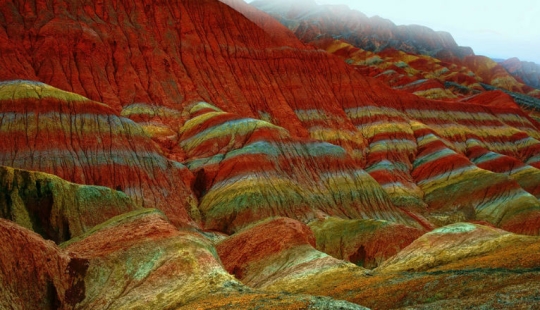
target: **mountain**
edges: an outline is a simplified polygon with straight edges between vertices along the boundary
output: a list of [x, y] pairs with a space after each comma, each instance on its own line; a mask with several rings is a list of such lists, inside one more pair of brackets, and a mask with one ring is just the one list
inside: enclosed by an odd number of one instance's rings
[[475, 55], [471, 48], [458, 46], [450, 33], [437, 31], [418, 25], [396, 25], [390, 21], [377, 16], [368, 18], [365, 14], [342, 5], [319, 5], [312, 1], [301, 3], [286, 1], [274, 1], [258, 0], [251, 4], [273, 16], [292, 31], [302, 41], [336, 54], [351, 64], [356, 65], [365, 74], [376, 77], [390, 86], [412, 92], [417, 95], [433, 99], [452, 99], [459, 98], [484, 90], [479, 83], [489, 84], [506, 90], [523, 94], [540, 99], [536, 71], [531, 64], [502, 65], [487, 57]]
[[389, 48], [400, 50], [409, 53], [435, 56], [442, 54], [460, 58], [474, 54], [471, 48], [458, 46], [449, 32], [435, 31], [427, 27], [419, 25], [396, 25], [391, 21], [378, 16], [368, 17], [361, 12], [349, 9], [346, 5], [319, 5], [314, 1], [280, 1], [257, 0], [250, 4], [275, 17], [283, 24], [293, 31], [298, 38], [305, 42], [315, 41], [324, 38], [330, 38], [342, 40], [356, 46], [372, 52], [379, 52]]
[[524, 83], [530, 86], [535, 88], [540, 89], [540, 65], [533, 62], [521, 61], [517, 58], [511, 58], [504, 61], [500, 62], [503, 67], [509, 72], [515, 76], [519, 77]]
[[[384, 62], [410, 57], [408, 64], [427, 80], [429, 70], [451, 67], [458, 90], [464, 82], [468, 89], [458, 96], [434, 100], [372, 75], [382, 68], [362, 67], [344, 60], [343, 54], [366, 55], [374, 53], [328, 37], [307, 42], [309, 32], [294, 32], [275, 19], [242, 1], [56, 0], [6, 0], [0, 6], [0, 228], [0, 283], [0, 307], [18, 309], [214, 309], [225, 308], [248, 309], [352, 309], [404, 307], [535, 307], [539, 288], [540, 180], [540, 126], [532, 110], [524, 109], [502, 90], [486, 91], [480, 81], [499, 88], [497, 81], [509, 81], [460, 48], [448, 36], [417, 28], [428, 39], [416, 41], [394, 29], [390, 36], [411, 49], [375, 51]], [[479, 66], [470, 80], [466, 78], [472, 64]], [[303, 12], [292, 13], [289, 18], [300, 22]], [[453, 59], [443, 64], [441, 53]], [[429, 85], [446, 84], [433, 78]]]

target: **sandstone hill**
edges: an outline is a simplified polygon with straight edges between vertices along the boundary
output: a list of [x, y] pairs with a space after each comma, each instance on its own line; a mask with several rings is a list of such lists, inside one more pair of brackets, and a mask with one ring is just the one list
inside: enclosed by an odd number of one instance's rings
[[[134, 0], [7, 0], [0, 2], [0, 247], [0, 309], [357, 309], [483, 307], [534, 308], [540, 291], [540, 126], [533, 101], [536, 91], [513, 78], [503, 67], [456, 46], [451, 37], [424, 29], [396, 28], [391, 34], [406, 43], [384, 49], [362, 49], [349, 40], [311, 35], [327, 30], [310, 28], [311, 14], [287, 13], [287, 20], [302, 24], [302, 33], [240, 0], [196, 0], [166, 1]], [[431, 39], [409, 44], [418, 31]], [[427, 95], [435, 86], [448, 96]], [[383, 73], [394, 69], [394, 80]]]

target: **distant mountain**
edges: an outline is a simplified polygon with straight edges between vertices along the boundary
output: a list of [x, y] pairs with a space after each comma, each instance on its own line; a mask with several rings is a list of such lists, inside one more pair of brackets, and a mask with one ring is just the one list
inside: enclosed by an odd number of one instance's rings
[[297, 37], [303, 41], [307, 42], [325, 38], [331, 38], [341, 40], [368, 51], [379, 52], [388, 48], [392, 48], [409, 53], [433, 56], [455, 57], [462, 58], [469, 55], [475, 55], [470, 47], [459, 47], [449, 32], [435, 31], [427, 27], [419, 25], [398, 26], [389, 20], [376, 16], [370, 18], [361, 12], [351, 9], [344, 5], [319, 5], [313, 1], [289, 1], [257, 0], [250, 4], [272, 15], [294, 32]]
[[540, 65], [533, 62], [521, 61], [517, 58], [511, 58], [504, 61], [500, 62], [503, 67], [510, 73], [515, 76], [519, 77], [524, 83], [530, 86], [535, 88], [540, 89]]
[[534, 67], [528, 64], [513, 64], [511, 68], [502, 65], [487, 57], [474, 55], [472, 48], [459, 46], [448, 32], [435, 31], [420, 25], [397, 26], [389, 20], [376, 16], [369, 18], [364, 14], [343, 5], [319, 5], [314, 1], [283, 1], [257, 0], [252, 5], [270, 14], [291, 30], [302, 41], [336, 54], [365, 74], [378, 78], [390, 86], [432, 99], [450, 99], [461, 98], [485, 89], [479, 84], [483, 83], [512, 92], [519, 93], [540, 99], [540, 90], [536, 90], [538, 82]]

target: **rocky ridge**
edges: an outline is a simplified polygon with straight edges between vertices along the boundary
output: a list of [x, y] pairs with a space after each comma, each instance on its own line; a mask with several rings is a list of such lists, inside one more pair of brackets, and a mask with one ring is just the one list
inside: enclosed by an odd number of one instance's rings
[[374, 308], [472, 306], [528, 306], [536, 304], [540, 223], [540, 125], [502, 92], [489, 92], [457, 100], [431, 100], [388, 87], [384, 82], [367, 76], [336, 55], [303, 43], [287, 27], [240, 1], [176, 1], [160, 3], [145, 0], [123, 1], [25, 1], [12, 0], [0, 4], [0, 136], [1, 154], [0, 215], [12, 221], [0, 220], [0, 246], [7, 255], [0, 257], [0, 306], [13, 308], [126, 309], [151, 306], [157, 309], [226, 308], [361, 309], [361, 305]]
[[295, 2], [258, 0], [252, 4], [273, 16], [292, 31], [302, 41], [336, 54], [355, 66], [365, 74], [376, 77], [393, 87], [406, 90], [421, 96], [433, 99], [453, 99], [484, 90], [479, 86], [480, 82], [539, 98], [539, 94], [535, 64], [520, 62], [516, 59], [510, 59], [499, 64], [495, 61], [487, 57], [475, 55], [471, 48], [458, 46], [449, 33], [434, 31], [426, 27], [417, 25], [397, 26], [390, 21], [377, 16], [368, 18], [365, 14], [342, 5], [320, 5], [313, 1]]
[[510, 58], [500, 63], [506, 70], [515, 76], [519, 77], [524, 83], [528, 85], [537, 89], [540, 89], [540, 65], [532, 62], [521, 61], [517, 58]]

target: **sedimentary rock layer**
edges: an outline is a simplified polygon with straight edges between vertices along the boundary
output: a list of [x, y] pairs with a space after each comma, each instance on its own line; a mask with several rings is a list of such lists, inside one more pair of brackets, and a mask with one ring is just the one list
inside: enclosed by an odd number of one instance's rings
[[196, 185], [201, 192], [200, 209], [207, 229], [234, 232], [254, 222], [273, 216], [285, 216], [305, 222], [330, 215], [345, 218], [370, 218], [383, 219], [417, 227], [421, 227], [417, 221], [393, 206], [387, 195], [376, 181], [358, 166], [343, 148], [326, 142], [294, 139], [285, 129], [264, 121], [241, 117], [235, 114], [223, 112], [206, 103], [199, 103], [191, 109], [192, 118], [181, 128], [181, 144], [188, 157], [193, 158], [187, 164], [197, 177]]
[[[411, 244], [386, 264], [368, 273], [360, 274], [350, 270], [337, 271], [323, 279], [315, 279], [300, 286], [284, 283], [280, 287], [298, 293], [321, 292], [325, 295], [347, 300], [374, 308], [416, 307], [428, 309], [437, 308], [453, 308], [482, 307], [493, 308], [534, 307], [537, 302], [536, 297], [540, 289], [539, 283], [540, 273], [538, 268], [540, 248], [538, 237], [520, 236], [497, 229], [468, 223], [460, 223], [438, 229], [423, 236]], [[421, 271], [404, 271], [414, 269], [416, 265]]]
[[132, 121], [121, 117], [112, 109], [104, 104], [95, 102], [76, 94], [59, 90], [43, 83], [18, 80], [0, 83], [0, 164], [13, 167], [50, 173], [74, 183], [105, 186], [126, 193], [139, 206], [158, 208], [166, 212], [175, 224], [195, 223], [197, 219], [196, 200], [191, 191], [192, 175], [182, 164], [168, 160], [161, 155], [158, 149], [140, 127]]
[[[493, 296], [518, 296], [505, 305], [533, 304], [538, 293], [538, 238], [509, 233], [540, 234], [539, 184], [540, 152], [539, 124], [500, 92], [483, 93], [471, 98], [448, 98], [439, 102], [411, 94], [441, 88], [442, 81], [408, 81], [401, 91], [387, 87], [392, 75], [377, 80], [325, 50], [300, 42], [289, 29], [241, 1], [190, 0], [176, 1], [124, 0], [89, 1], [5, 0], [0, 7], [0, 165], [51, 173], [74, 184], [37, 173], [6, 168], [2, 193], [12, 201], [1, 211], [15, 219], [14, 210], [28, 213], [19, 222], [56, 241], [68, 240], [59, 247], [16, 225], [0, 219], [0, 247], [11, 255], [0, 257], [1, 295], [21, 308], [207, 308], [230, 307], [243, 308], [361, 308], [332, 298], [383, 308], [425, 304], [446, 307], [460, 297], [459, 305], [497, 307], [502, 303]], [[80, 207], [79, 193], [99, 189], [100, 199], [84, 199], [84, 207], [93, 210], [104, 201], [131, 199], [136, 210], [108, 219], [109, 214], [51, 212], [69, 221], [40, 231], [47, 219], [38, 214], [41, 225], [35, 225], [30, 210], [49, 210], [47, 196], [55, 200], [50, 210], [70, 210], [56, 198], [65, 197]], [[387, 50], [387, 59], [408, 58], [391, 63], [398, 75], [422, 68], [443, 74], [444, 68], [455, 69], [457, 87], [464, 83], [473, 94], [477, 78], [467, 79], [466, 65], [441, 64], [430, 58]], [[479, 69], [478, 78], [511, 86], [515, 83], [485, 59], [472, 57], [467, 60]], [[453, 45], [451, 39], [419, 29], [436, 48]], [[325, 298], [281, 292], [321, 295]], [[42, 185], [53, 186], [50, 195]], [[31, 275], [26, 285], [23, 273]], [[445, 236], [456, 232], [457, 238]]]
[[393, 48], [416, 54], [435, 55], [443, 52], [460, 57], [474, 54], [471, 48], [458, 46], [449, 32], [435, 31], [427, 27], [418, 25], [403, 25], [397, 26], [392, 22], [379, 16], [369, 17], [358, 11], [352, 10], [345, 5], [319, 5], [314, 1], [299, 1], [295, 2], [285, 1], [270, 1], [260, 0], [251, 3], [256, 7], [272, 15], [294, 32], [297, 37], [306, 42], [312, 41], [317, 38], [341, 38], [357, 46], [370, 51], [381, 51], [387, 48]]

